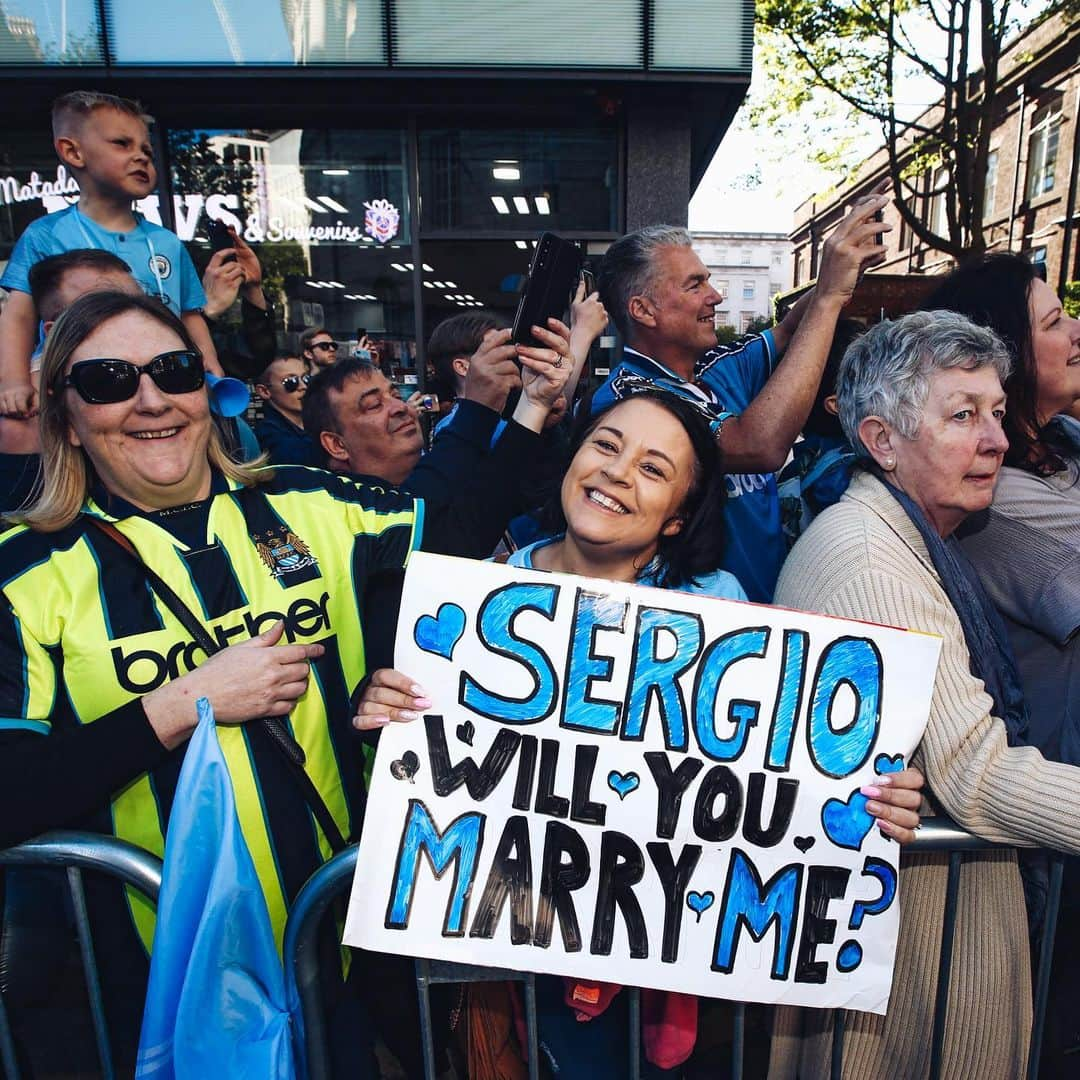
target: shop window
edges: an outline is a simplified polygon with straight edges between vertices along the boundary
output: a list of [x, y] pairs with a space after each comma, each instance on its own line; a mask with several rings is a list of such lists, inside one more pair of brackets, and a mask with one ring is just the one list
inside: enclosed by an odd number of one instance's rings
[[[412, 295], [411, 217], [409, 212], [404, 133], [398, 130], [234, 129], [230, 130], [171, 130], [169, 137], [176, 228], [201, 270], [210, 256], [205, 223], [213, 217], [232, 225], [256, 249], [264, 269], [264, 284], [280, 316], [285, 343], [295, 348], [295, 336], [314, 323], [322, 324], [343, 343], [356, 339], [358, 327], [385, 342], [385, 350], [395, 367], [411, 369], [416, 351]], [[161, 216], [155, 199], [146, 209], [148, 216]]]
[[101, 65], [103, 61], [96, 0], [19, 0], [16, 4], [9, 1], [0, 7], [0, 65], [72, 64]]
[[756, 282], [751, 279], [743, 280], [742, 291], [742, 299], [747, 300], [754, 299], [756, 294]]
[[64, 208], [78, 199], [78, 183], [58, 161], [52, 145], [51, 136], [47, 127], [33, 131], [9, 130], [5, 132], [0, 154], [0, 261], [9, 259], [15, 242], [31, 222], [47, 213]]
[[347, 3], [284, 1], [272, 4], [256, 0], [187, 0], [183, 3], [167, 3], [142, 0], [104, 0], [111, 54], [115, 64], [317, 65], [326, 63], [359, 65], [386, 64], [384, 6], [379, 0], [351, 0]]
[[1041, 107], [1034, 115], [1028, 145], [1027, 198], [1031, 200], [1054, 189], [1055, 171], [1058, 151], [1061, 117], [1061, 98]]
[[584, 230], [617, 233], [618, 179], [616, 132], [613, 128], [550, 130], [552, 129], [428, 130], [420, 133], [420, 186], [423, 212], [422, 229], [425, 233], [480, 229], [515, 234], [527, 242], [545, 230]]

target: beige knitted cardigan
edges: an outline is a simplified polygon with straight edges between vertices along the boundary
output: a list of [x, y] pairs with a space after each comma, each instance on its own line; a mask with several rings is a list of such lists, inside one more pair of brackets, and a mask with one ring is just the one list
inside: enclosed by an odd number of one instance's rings
[[[793, 549], [781, 573], [774, 601], [782, 606], [935, 632], [944, 638], [928, 727], [913, 760], [925, 773], [932, 799], [966, 829], [997, 842], [1040, 845], [1080, 853], [1080, 769], [1046, 761], [1034, 748], [1009, 748], [1004, 724], [990, 714], [991, 700], [971, 671], [960, 622], [940, 583], [918, 531], [879, 480], [858, 472], [844, 498], [819, 516]], [[942, 1077], [984, 1080], [1019, 1077], [1024, 1074], [1031, 1022], [1030, 978], [1025, 911], [1015, 855], [1004, 852], [966, 856], [962, 869]], [[928, 1074], [933, 1008], [946, 883], [946, 855], [905, 856], [901, 872], [901, 922], [892, 992], [887, 1016], [847, 1012], [843, 1077], [848, 1078], [915, 1080]], [[831, 1046], [831, 1012], [786, 1008], [776, 1011], [770, 1070], [772, 1079], [827, 1076]]]

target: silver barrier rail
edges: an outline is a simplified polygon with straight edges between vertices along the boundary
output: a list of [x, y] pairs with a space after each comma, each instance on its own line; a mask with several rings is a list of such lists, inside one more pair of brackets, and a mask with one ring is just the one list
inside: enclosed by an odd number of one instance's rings
[[[298, 996], [303, 1014], [304, 1040], [300, 1073], [312, 1080], [329, 1080], [330, 1073], [318, 976], [316, 941], [319, 922], [335, 898], [345, 892], [354, 870], [358, 850], [354, 846], [331, 859], [304, 886], [293, 905], [285, 931], [285, 967], [287, 987]], [[909, 852], [949, 852], [943, 933], [931, 1041], [931, 1080], [940, 1080], [951, 971], [954, 929], [962, 860], [965, 853], [1007, 849], [1011, 846], [992, 843], [967, 832], [946, 817], [925, 818], [914, 842], [904, 849]], [[532, 975], [465, 965], [417, 960], [417, 977], [426, 1078], [435, 1077], [433, 1037], [427, 988], [438, 982], [486, 981], [494, 979], [523, 981], [525, 987], [530, 1078], [536, 1076], [539, 1068], [534, 985]], [[1060, 898], [1064, 856], [1051, 854], [1050, 881], [1034, 995], [1033, 1021], [1027, 1075], [1029, 1080], [1037, 1078], [1048, 995], [1050, 971]], [[640, 1073], [641, 1024], [639, 990], [628, 988], [628, 1020], [629, 1080], [638, 1080]], [[736, 1080], [744, 1077], [746, 1004], [733, 1001], [733, 1032], [730, 1076]], [[831, 1076], [837, 1080], [842, 1076], [844, 1012], [835, 1010]]]
[[[0, 867], [25, 867], [65, 869], [72, 904], [95, 1036], [103, 1077], [112, 1080], [114, 1070], [98, 970], [88, 916], [82, 874], [84, 870], [108, 874], [137, 889], [155, 903], [161, 886], [161, 860], [137, 846], [116, 838], [98, 834], [69, 831], [57, 831], [0, 852]], [[5, 1007], [0, 995], [0, 1061], [9, 1080], [18, 1080], [19, 1074], [13, 1036]]]
[[[1016, 850], [1012, 845], [995, 843], [969, 833], [946, 816], [924, 818], [914, 841], [903, 850], [913, 853], [947, 852], [949, 857], [941, 949], [939, 960], [931, 1042], [930, 1080], [940, 1080], [945, 1032], [948, 1019], [948, 999], [961, 867], [965, 853], [999, 850]], [[1034, 986], [1032, 1027], [1026, 1076], [1030, 1080], [1036, 1080], [1039, 1070], [1054, 945], [1058, 919], [1065, 855], [1051, 852], [1049, 886], [1041, 935], [1039, 962]], [[833, 1080], [841, 1080], [844, 1036], [844, 1012], [835, 1010], [830, 1074]]]

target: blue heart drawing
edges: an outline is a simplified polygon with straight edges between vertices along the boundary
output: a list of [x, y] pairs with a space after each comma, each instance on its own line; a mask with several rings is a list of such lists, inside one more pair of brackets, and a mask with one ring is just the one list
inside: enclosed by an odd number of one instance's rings
[[686, 896], [686, 904], [697, 915], [697, 922], [700, 922], [701, 915], [712, 906], [715, 900], [715, 896], [712, 891], [708, 891], [701, 893], [694, 891], [689, 891]]
[[904, 760], [902, 754], [893, 755], [879, 754], [874, 761], [874, 771], [879, 775], [900, 772], [905, 768]]
[[624, 774], [614, 770], [608, 773], [607, 782], [609, 787], [618, 794], [621, 801], [626, 795], [637, 789], [640, 783], [640, 778], [636, 772], [629, 772]]
[[456, 604], [444, 603], [439, 608], [436, 616], [424, 615], [419, 618], [414, 629], [414, 639], [418, 648], [451, 661], [454, 649], [465, 629], [466, 617], [462, 608]]
[[856, 791], [851, 794], [846, 802], [835, 798], [828, 799], [823, 806], [821, 813], [821, 820], [826, 834], [832, 842], [838, 846], [856, 851], [860, 850], [863, 841], [873, 825], [874, 818], [866, 811], [867, 797]]

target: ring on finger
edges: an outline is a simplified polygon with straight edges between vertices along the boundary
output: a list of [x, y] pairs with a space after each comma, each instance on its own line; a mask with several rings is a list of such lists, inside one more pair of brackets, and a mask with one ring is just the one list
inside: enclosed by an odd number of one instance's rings
[[563, 357], [560, 353], [557, 357], [553, 365], [557, 369], [561, 368], [563, 363]]

